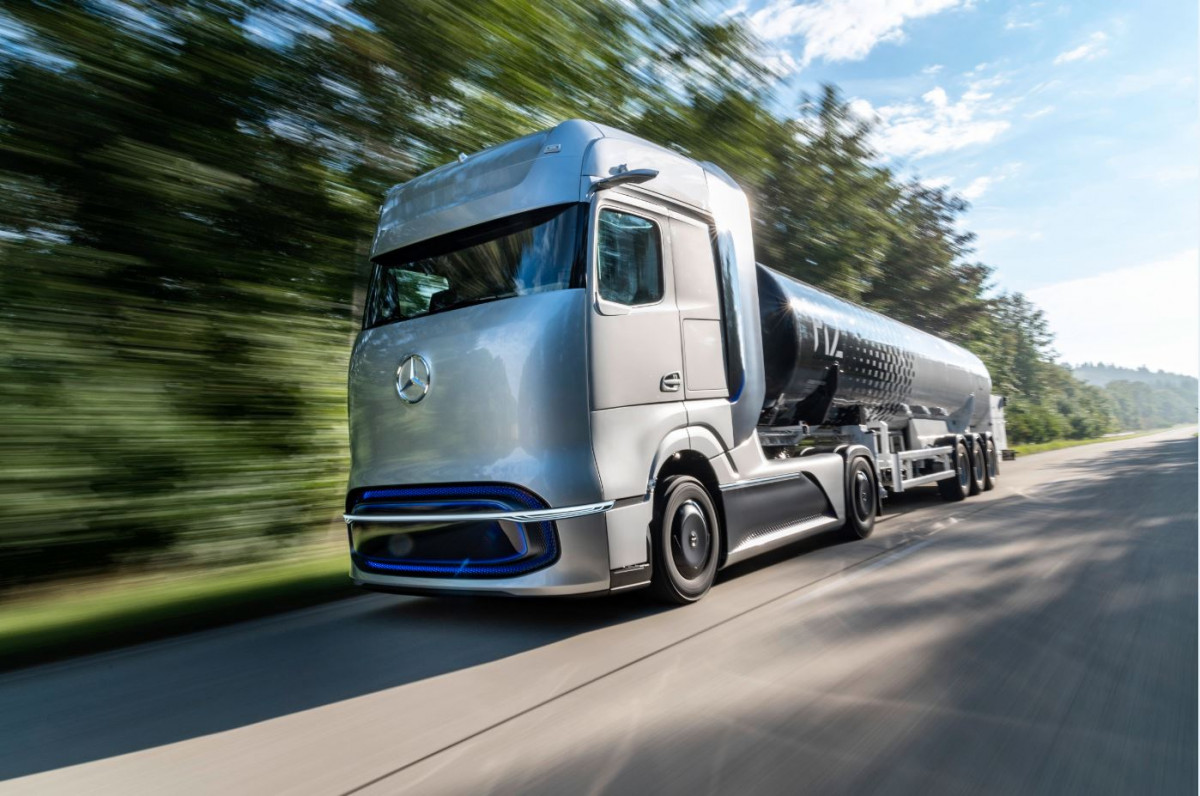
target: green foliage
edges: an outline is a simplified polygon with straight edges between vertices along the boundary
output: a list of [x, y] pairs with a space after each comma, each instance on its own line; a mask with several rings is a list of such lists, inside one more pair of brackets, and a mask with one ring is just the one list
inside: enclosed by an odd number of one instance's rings
[[1117, 419], [1122, 429], [1137, 430], [1152, 429], [1197, 421], [1196, 388], [1182, 388], [1156, 387], [1143, 382], [1119, 380], [1109, 383], [1104, 389], [1115, 405]]
[[1153, 387], [1160, 387], [1185, 392], [1196, 393], [1199, 381], [1194, 377], [1160, 370], [1152, 371], [1144, 366], [1136, 369], [1101, 363], [1085, 363], [1072, 368], [1072, 373], [1076, 378], [1099, 387], [1104, 387], [1115, 381], [1125, 381], [1145, 383]]
[[898, 191], [889, 171], [876, 165], [866, 142], [869, 126], [854, 118], [833, 88], [828, 88], [820, 99], [803, 102], [800, 114], [774, 137], [766, 154], [772, 166], [770, 176], [760, 184], [749, 185], [757, 200], [756, 253], [761, 261], [852, 300], [861, 300], [881, 273], [888, 253], [890, 236], [897, 220], [890, 211], [897, 199]]
[[750, 34], [703, 4], [658, 0], [541, 3], [524, 0], [351, 0], [345, 4], [267, 0], [121, 0], [117, 2], [11, 0], [0, 15], [0, 183], [7, 198], [0, 208], [0, 415], [0, 584], [131, 564], [254, 558], [337, 520], [346, 465], [344, 383], [377, 203], [387, 187], [468, 152], [577, 116], [618, 125], [723, 166], [746, 187], [755, 208], [759, 257], [774, 267], [974, 348], [991, 367], [999, 392], [1013, 396], [1014, 441], [1094, 432], [1105, 424], [1105, 404], [1050, 365], [1049, 337], [1039, 313], [1020, 296], [987, 297], [988, 268], [970, 261], [970, 236], [957, 231], [967, 205], [956, 197], [897, 179], [869, 150], [869, 125], [854, 117], [833, 88], [804, 101], [794, 119], [773, 112], [772, 76], [759, 64]]
[[1153, 429], [1179, 424], [1197, 422], [1198, 381], [1195, 377], [1162, 371], [1153, 372], [1146, 368], [1133, 369], [1098, 363], [1085, 363], [1072, 369], [1074, 376], [1088, 383], [1102, 388], [1112, 401], [1119, 428], [1132, 430]]

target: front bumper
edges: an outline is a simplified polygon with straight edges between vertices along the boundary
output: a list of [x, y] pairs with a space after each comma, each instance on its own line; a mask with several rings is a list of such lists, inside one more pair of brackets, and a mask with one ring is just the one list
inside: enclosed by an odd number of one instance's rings
[[351, 576], [357, 585], [380, 590], [419, 593], [469, 592], [520, 595], [566, 595], [608, 591], [610, 584], [608, 539], [605, 514], [613, 503], [605, 502], [554, 509], [514, 486], [480, 486], [361, 490], [351, 495], [346, 516], [351, 556]]

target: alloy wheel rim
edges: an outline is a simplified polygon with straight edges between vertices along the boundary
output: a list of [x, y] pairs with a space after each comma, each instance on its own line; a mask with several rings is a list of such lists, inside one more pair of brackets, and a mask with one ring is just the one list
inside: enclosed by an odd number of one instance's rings
[[711, 545], [711, 534], [706, 514], [702, 507], [694, 500], [687, 500], [676, 509], [672, 519], [671, 534], [671, 550], [673, 562], [680, 575], [689, 580], [696, 578], [704, 569], [709, 557]]

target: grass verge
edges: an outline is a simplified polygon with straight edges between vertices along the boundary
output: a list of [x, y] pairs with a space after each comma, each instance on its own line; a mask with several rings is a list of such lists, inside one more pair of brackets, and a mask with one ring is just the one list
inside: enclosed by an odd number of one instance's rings
[[1018, 455], [1024, 455], [1104, 442], [1112, 442], [1151, 435], [1170, 429], [1155, 429], [1153, 430], [1133, 432], [1125, 434], [1078, 440], [1064, 439], [1041, 443], [1032, 443], [1013, 446]]
[[96, 588], [68, 589], [67, 593], [0, 603], [0, 670], [7, 670], [237, 622], [345, 597], [356, 593], [347, 575], [348, 564], [345, 554], [322, 553], [318, 556], [284, 563], [270, 567], [242, 567], [232, 570], [189, 574], [124, 585], [119, 581]]

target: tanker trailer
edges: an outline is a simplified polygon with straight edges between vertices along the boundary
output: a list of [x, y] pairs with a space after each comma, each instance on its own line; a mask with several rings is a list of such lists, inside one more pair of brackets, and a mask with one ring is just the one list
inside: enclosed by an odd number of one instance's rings
[[[896, 491], [935, 479], [950, 500], [991, 488], [997, 473], [997, 449], [991, 434], [991, 423], [991, 379], [982, 361], [964, 348], [837, 297], [760, 264], [757, 268], [765, 379], [765, 405], [759, 435], [766, 446], [787, 447], [798, 439], [826, 436], [861, 436], [860, 428], [868, 429], [878, 453], [878, 466], [884, 486]], [[938, 475], [948, 469], [940, 451], [950, 446], [955, 435], [964, 435], [972, 467], [967, 470], [964, 484]], [[847, 429], [839, 434], [830, 429]]]

